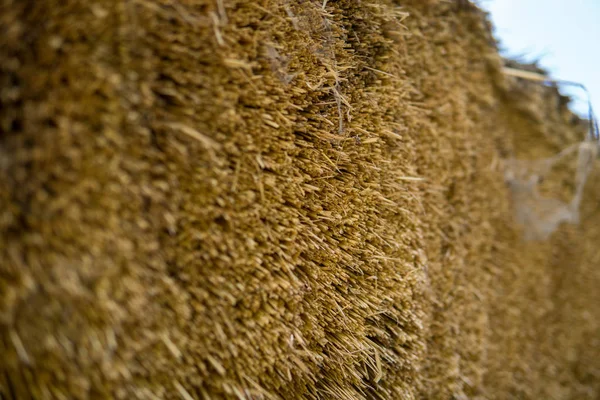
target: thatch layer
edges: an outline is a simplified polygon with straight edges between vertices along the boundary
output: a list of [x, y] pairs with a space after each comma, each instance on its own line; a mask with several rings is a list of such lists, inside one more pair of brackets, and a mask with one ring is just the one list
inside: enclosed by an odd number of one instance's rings
[[[416, 1], [168, 0], [102, 1], [4, 0], [0, 5], [0, 358], [0, 394], [9, 398], [359, 399], [462, 398], [597, 398], [600, 392], [600, 268], [600, 217], [595, 204], [600, 192], [597, 176], [589, 177], [580, 226], [564, 226], [546, 242], [524, 242], [515, 224], [501, 165], [505, 156], [546, 157], [577, 140], [580, 129], [554, 91], [501, 76], [501, 65], [484, 15], [466, 1]], [[572, 170], [564, 168], [544, 189], [560, 196], [572, 189]]]

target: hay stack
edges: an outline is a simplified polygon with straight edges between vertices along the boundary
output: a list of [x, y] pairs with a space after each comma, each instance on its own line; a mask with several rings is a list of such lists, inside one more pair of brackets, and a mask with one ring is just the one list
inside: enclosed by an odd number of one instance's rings
[[[403, 1], [181, 0], [88, 1], [6, 0], [0, 6], [0, 379], [0, 393], [7, 398], [235, 399], [596, 398], [600, 392], [599, 287], [600, 213], [595, 209], [600, 185], [592, 175], [584, 197], [581, 226], [563, 227], [547, 242], [523, 242], [515, 224], [499, 164], [506, 155], [545, 156], [575, 140], [579, 128], [555, 93], [501, 76], [501, 65], [484, 14], [464, 1]], [[547, 189], [558, 194], [570, 189], [567, 173]]]

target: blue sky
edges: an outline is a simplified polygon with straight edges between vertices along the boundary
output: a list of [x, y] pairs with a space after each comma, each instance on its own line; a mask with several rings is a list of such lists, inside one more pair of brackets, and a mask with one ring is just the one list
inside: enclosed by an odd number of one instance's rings
[[[551, 77], [583, 83], [591, 93], [596, 115], [600, 112], [600, 42], [600, 0], [480, 0], [478, 4], [490, 12], [492, 21], [496, 29], [496, 36], [505, 50], [503, 56], [525, 56], [526, 60], [540, 59], [541, 65], [550, 71]], [[577, 89], [565, 88], [563, 92], [577, 97], [581, 100], [573, 102], [572, 109], [581, 114], [587, 116], [587, 101], [584, 91]]]

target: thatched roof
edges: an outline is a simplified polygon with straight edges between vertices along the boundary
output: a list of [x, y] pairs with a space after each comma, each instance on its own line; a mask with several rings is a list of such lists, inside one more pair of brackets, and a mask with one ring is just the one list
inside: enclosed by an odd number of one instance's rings
[[[513, 155], [530, 159], [546, 157], [579, 140], [581, 127], [553, 91], [505, 76], [485, 16], [467, 2], [407, 0], [400, 7], [391, 1], [148, 0], [92, 2], [81, 0], [13, 0], [0, 4], [0, 354], [0, 394], [9, 398], [238, 399], [596, 398], [600, 392], [599, 283], [600, 216], [595, 206], [600, 190], [597, 174], [590, 177], [582, 200], [580, 225], [564, 224], [546, 241], [523, 241], [504, 180], [503, 159]], [[572, 191], [573, 171], [566, 167], [543, 189], [559, 197]]]

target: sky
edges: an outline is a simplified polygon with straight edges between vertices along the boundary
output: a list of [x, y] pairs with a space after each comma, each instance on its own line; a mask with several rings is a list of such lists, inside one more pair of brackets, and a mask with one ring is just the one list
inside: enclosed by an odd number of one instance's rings
[[[600, 0], [479, 0], [480, 6], [489, 11], [495, 28], [495, 35], [500, 41], [503, 56], [523, 56], [528, 61], [539, 59], [541, 66], [548, 70], [553, 78], [579, 82], [585, 85], [591, 93], [595, 114], [600, 114]], [[561, 92], [580, 98], [571, 105], [573, 110], [586, 117], [588, 112], [587, 97], [582, 90], [567, 87]]]

